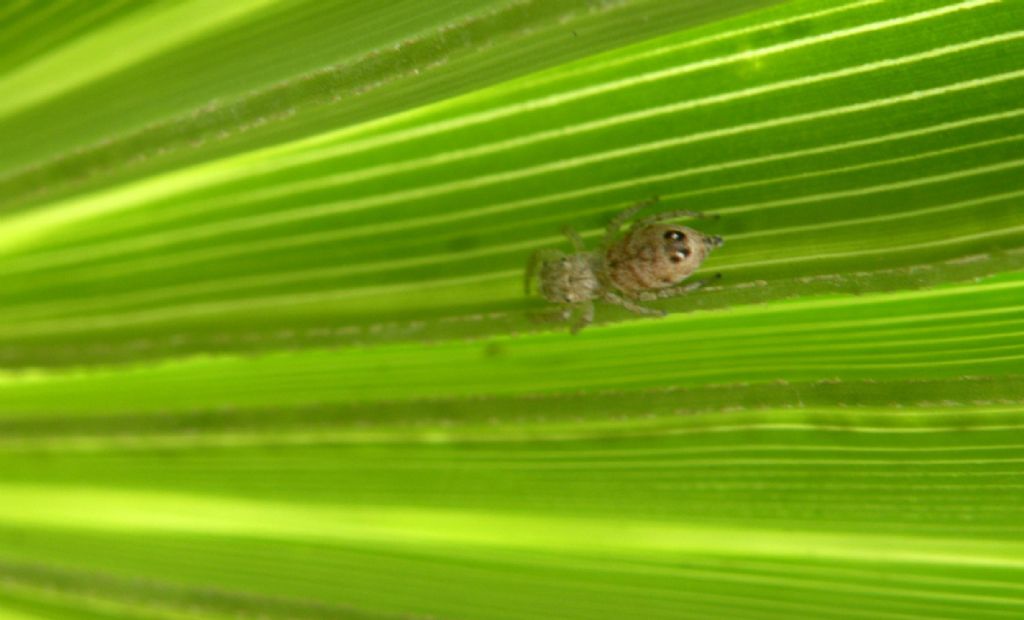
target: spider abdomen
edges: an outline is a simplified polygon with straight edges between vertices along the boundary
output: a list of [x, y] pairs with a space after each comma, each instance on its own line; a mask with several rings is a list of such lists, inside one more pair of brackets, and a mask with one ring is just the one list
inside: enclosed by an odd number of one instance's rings
[[579, 253], [572, 255], [564, 256], [557, 260], [545, 261], [540, 268], [540, 292], [549, 301], [557, 303], [578, 303], [599, 298], [601, 286], [593, 265], [593, 256], [589, 253]]

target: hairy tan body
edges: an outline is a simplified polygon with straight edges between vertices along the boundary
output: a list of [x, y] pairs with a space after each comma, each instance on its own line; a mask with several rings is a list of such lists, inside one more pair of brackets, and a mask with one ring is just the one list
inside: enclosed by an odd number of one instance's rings
[[618, 215], [609, 223], [601, 250], [587, 251], [578, 235], [569, 228], [565, 232], [576, 253], [566, 254], [557, 250], [538, 250], [530, 257], [525, 278], [525, 290], [529, 292], [530, 281], [537, 275], [540, 292], [545, 299], [562, 307], [559, 317], [566, 321], [576, 316], [571, 325], [574, 333], [594, 320], [594, 300], [601, 300], [622, 306], [638, 314], [664, 316], [663, 311], [640, 305], [637, 301], [646, 301], [685, 294], [703, 286], [707, 281], [699, 281], [681, 286], [677, 285], [699, 268], [711, 251], [724, 243], [721, 237], [707, 235], [691, 228], [663, 222], [680, 217], [706, 217], [693, 211], [673, 211], [659, 214], [636, 221], [622, 238], [617, 239], [622, 225], [655, 199], [634, 206]]

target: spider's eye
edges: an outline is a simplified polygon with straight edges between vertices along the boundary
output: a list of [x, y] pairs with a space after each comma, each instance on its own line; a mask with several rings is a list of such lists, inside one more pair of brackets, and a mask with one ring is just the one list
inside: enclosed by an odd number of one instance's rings
[[682, 232], [675, 230], [671, 230], [664, 233], [664, 238], [666, 239], [679, 241], [680, 240], [685, 240], [685, 236]]
[[688, 248], [683, 248], [671, 254], [670, 261], [677, 264], [681, 262], [686, 258], [690, 256], [691, 252]]
[[684, 259], [689, 258], [692, 253], [689, 248], [680, 248], [671, 254], [673, 255], [668, 257], [673, 262], [682, 262]]

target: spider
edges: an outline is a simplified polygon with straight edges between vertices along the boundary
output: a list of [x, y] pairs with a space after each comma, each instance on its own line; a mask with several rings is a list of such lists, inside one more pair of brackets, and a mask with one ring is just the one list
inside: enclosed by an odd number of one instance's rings
[[618, 238], [622, 226], [644, 208], [655, 204], [659, 199], [653, 198], [626, 209], [610, 221], [599, 251], [587, 251], [580, 236], [570, 227], [562, 229], [575, 250], [570, 255], [554, 249], [539, 249], [531, 255], [526, 269], [524, 287], [529, 295], [531, 281], [538, 275], [539, 291], [546, 300], [562, 307], [556, 319], [571, 322], [571, 332], [576, 333], [594, 320], [594, 299], [619, 305], [637, 314], [649, 316], [664, 316], [666, 312], [636, 303], [687, 294], [704, 286], [721, 275], [683, 285], [677, 285], [697, 270], [713, 249], [724, 244], [722, 237], [707, 235], [691, 228], [663, 222], [682, 217], [709, 218], [702, 213], [686, 210], [676, 210], [660, 213], [635, 221], [622, 238]]

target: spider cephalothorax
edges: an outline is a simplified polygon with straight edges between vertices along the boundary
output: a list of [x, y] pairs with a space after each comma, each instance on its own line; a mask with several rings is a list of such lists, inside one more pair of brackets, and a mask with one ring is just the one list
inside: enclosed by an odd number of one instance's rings
[[723, 245], [722, 237], [707, 235], [689, 227], [664, 223], [668, 220], [684, 217], [706, 217], [698, 212], [676, 210], [658, 214], [636, 221], [620, 240], [619, 233], [622, 225], [636, 214], [640, 209], [653, 203], [656, 199], [633, 206], [616, 216], [608, 225], [602, 247], [596, 251], [587, 251], [576, 232], [567, 228], [565, 232], [576, 251], [570, 255], [556, 250], [537, 250], [531, 257], [526, 271], [525, 286], [528, 293], [531, 280], [537, 275], [539, 289], [544, 299], [562, 306], [561, 318], [568, 321], [577, 310], [579, 316], [572, 322], [572, 331], [576, 332], [594, 319], [593, 300], [601, 300], [620, 305], [638, 314], [661, 316], [665, 313], [636, 303], [685, 294], [703, 286], [707, 280], [676, 286], [697, 270], [713, 249]]

